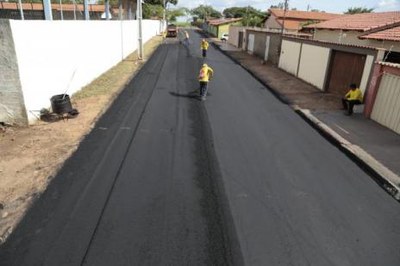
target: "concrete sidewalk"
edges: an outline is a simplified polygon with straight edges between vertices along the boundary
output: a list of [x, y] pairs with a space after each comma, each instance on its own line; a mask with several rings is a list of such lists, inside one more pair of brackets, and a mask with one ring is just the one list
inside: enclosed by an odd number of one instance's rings
[[356, 108], [353, 116], [345, 116], [341, 109], [340, 95], [322, 92], [313, 86], [293, 76], [273, 65], [243, 51], [225, 42], [221, 42], [217, 39], [209, 39], [214, 45], [239, 64], [266, 86], [283, 102], [289, 105], [316, 129], [350, 157], [374, 178], [376, 182], [384, 188], [398, 200], [400, 200], [400, 135], [364, 117], [360, 108]]

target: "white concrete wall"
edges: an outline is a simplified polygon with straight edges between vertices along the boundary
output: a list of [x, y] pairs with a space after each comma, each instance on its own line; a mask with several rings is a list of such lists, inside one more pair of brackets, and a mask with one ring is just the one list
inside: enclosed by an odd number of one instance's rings
[[321, 90], [323, 90], [325, 78], [328, 67], [329, 57], [330, 53], [330, 49], [328, 48], [311, 45], [303, 44], [302, 49], [298, 77], [302, 79], [315, 86]]
[[[69, 95], [79, 90], [116, 64], [138, 48], [138, 26], [137, 21], [44, 21], [34, 20], [30, 21], [12, 20], [11, 26], [17, 58], [20, 78], [25, 104], [29, 120], [32, 121], [36, 118], [30, 113], [50, 106], [50, 100], [51, 96], [64, 93], [67, 89]], [[152, 37], [160, 33], [160, 21], [143, 20], [143, 42], [147, 41]]]
[[365, 62], [363, 73], [360, 85], [360, 89], [363, 93], [364, 96], [366, 91], [369, 79], [374, 63], [374, 57], [370, 55], [368, 55]]
[[283, 39], [282, 44], [281, 53], [279, 61], [279, 68], [280, 68], [294, 75], [297, 75], [297, 70], [299, 62], [301, 43], [284, 40]]

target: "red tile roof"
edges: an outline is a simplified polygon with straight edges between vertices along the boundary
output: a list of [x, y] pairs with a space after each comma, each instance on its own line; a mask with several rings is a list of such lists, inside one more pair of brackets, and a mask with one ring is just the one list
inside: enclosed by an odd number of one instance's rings
[[232, 18], [226, 19], [222, 18], [224, 19], [219, 19], [209, 20], [208, 23], [209, 25], [213, 25], [215, 26], [225, 24], [236, 22], [242, 20], [242, 18]]
[[398, 26], [392, 28], [363, 35], [358, 38], [363, 39], [368, 39], [381, 40], [396, 41], [400, 41], [400, 26]]
[[[304, 20], [313, 20], [324, 21], [339, 17], [344, 15], [339, 14], [320, 12], [299, 11], [295, 10], [287, 10], [285, 18], [290, 18]], [[282, 9], [269, 9], [269, 12], [273, 15], [278, 18], [283, 18], [284, 16], [284, 10]]]
[[[303, 21], [298, 21], [285, 19], [284, 26], [285, 29], [292, 30], [300, 30], [302, 28], [301, 24], [305, 22]], [[283, 20], [281, 19], [277, 19], [276, 21], [281, 25], [283, 24]]]
[[352, 30], [361, 31], [365, 32], [374, 29], [387, 26], [395, 23], [400, 22], [400, 11], [396, 11], [392, 12], [368, 13], [349, 15], [316, 24], [306, 26], [305, 28], [330, 29]]

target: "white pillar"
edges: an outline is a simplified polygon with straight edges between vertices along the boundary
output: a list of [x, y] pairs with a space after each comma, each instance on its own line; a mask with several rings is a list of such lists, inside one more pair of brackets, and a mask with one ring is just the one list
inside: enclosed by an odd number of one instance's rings
[[44, 10], [45, 20], [53, 20], [51, 7], [51, 3], [50, 0], [43, 0], [43, 6]]

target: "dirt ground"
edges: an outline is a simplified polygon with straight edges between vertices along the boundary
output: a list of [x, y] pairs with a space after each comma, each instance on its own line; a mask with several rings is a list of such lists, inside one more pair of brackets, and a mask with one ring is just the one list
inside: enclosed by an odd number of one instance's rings
[[[0, 149], [1, 153], [0, 162], [0, 244], [4, 242], [21, 219], [33, 201], [41, 194], [69, 156], [74, 152], [85, 135], [89, 133], [97, 120], [145, 62], [137, 60], [137, 54], [133, 53], [123, 61], [108, 71], [71, 97], [72, 106], [78, 110], [80, 114], [76, 118], [48, 123], [40, 121], [26, 128], [8, 127], [0, 127]], [[145, 44], [145, 58], [148, 58], [161, 42], [161, 37], [156, 37]]]

